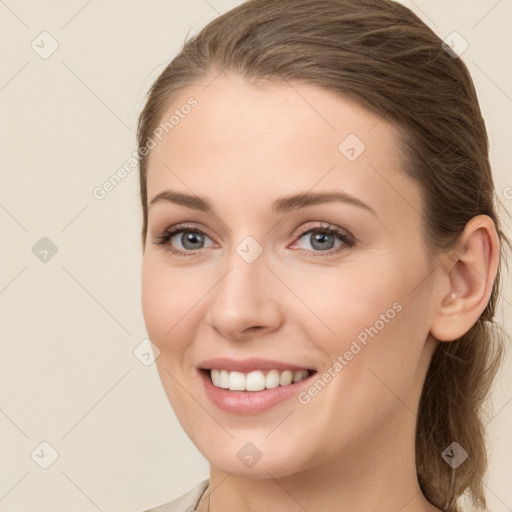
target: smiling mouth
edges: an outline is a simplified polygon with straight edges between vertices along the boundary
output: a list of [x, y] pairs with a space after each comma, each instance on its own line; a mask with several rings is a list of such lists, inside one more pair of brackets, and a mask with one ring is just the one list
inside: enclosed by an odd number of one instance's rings
[[215, 387], [232, 391], [242, 391], [255, 392], [282, 387], [290, 386], [303, 380], [316, 373], [316, 371], [306, 369], [293, 371], [289, 370], [267, 369], [269, 370], [256, 370], [248, 372], [231, 371], [219, 369], [203, 369], [199, 370], [207, 375]]

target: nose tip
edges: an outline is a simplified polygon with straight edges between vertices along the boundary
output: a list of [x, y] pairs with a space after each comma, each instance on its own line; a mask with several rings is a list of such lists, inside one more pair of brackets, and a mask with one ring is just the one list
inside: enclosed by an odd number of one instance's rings
[[[212, 290], [206, 320], [212, 328], [225, 337], [235, 340], [264, 334], [266, 331], [270, 332], [278, 328], [281, 322], [281, 317], [279, 305], [275, 291], [276, 281], [262, 259], [258, 258], [254, 259], [252, 263], [248, 263], [243, 256], [236, 256], [238, 260]], [[247, 246], [249, 253], [255, 254], [255, 247], [250, 240], [246, 240], [245, 244], [238, 245], [243, 249]]]

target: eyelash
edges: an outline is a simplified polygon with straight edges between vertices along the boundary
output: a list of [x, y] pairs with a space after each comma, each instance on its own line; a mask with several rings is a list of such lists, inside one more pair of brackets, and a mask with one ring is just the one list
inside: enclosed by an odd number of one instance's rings
[[[356, 243], [354, 237], [336, 227], [329, 225], [316, 225], [302, 229], [296, 236], [297, 241], [304, 236], [313, 232], [320, 232], [324, 234], [329, 234], [336, 235], [342, 243], [339, 247], [323, 251], [319, 251], [304, 249], [298, 249], [305, 253], [314, 257], [324, 257], [339, 253], [353, 247]], [[162, 234], [155, 237], [153, 243], [159, 246], [168, 246], [167, 250], [176, 255], [182, 257], [188, 257], [196, 255], [203, 249], [191, 250], [179, 250], [175, 249], [169, 244], [169, 240], [175, 235], [179, 233], [188, 231], [201, 234], [211, 238], [206, 232], [193, 226], [184, 224], [180, 224], [165, 230]]]

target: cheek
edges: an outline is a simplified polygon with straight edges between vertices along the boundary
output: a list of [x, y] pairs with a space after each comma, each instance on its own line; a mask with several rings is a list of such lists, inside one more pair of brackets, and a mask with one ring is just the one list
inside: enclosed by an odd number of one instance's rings
[[193, 290], [197, 289], [189, 279], [181, 277], [184, 271], [172, 271], [156, 258], [146, 253], [143, 260], [141, 297], [143, 314], [148, 335], [151, 340], [160, 350], [160, 354], [156, 361], [156, 366], [165, 391], [172, 406], [180, 419], [189, 418], [196, 419], [195, 407], [188, 394], [183, 392], [183, 387], [178, 384], [191, 376], [184, 376], [184, 372], [188, 367], [185, 361], [185, 355], [190, 343], [190, 326], [195, 324], [193, 315], [197, 312], [194, 306], [198, 299]]
[[309, 311], [304, 308], [303, 317], [311, 329], [316, 329], [316, 336], [310, 334], [309, 339], [314, 340], [319, 334], [325, 339], [333, 339], [330, 343], [336, 350], [343, 349], [344, 343], [355, 338], [361, 333], [363, 339], [365, 330], [376, 324], [379, 331], [397, 316], [400, 305], [403, 285], [390, 268], [390, 262], [366, 269], [363, 265], [340, 267], [339, 271], [316, 272], [313, 278], [306, 280], [289, 275], [288, 282], [293, 282], [293, 288], [298, 297], [302, 298]]
[[163, 328], [162, 324], [165, 317], [166, 303], [162, 299], [163, 288], [158, 278], [158, 273], [155, 268], [150, 259], [146, 253], [143, 259], [142, 274], [141, 299], [143, 315], [148, 333], [151, 339], [156, 343], [163, 333]]
[[209, 271], [201, 272], [192, 267], [180, 266], [172, 267], [166, 263], [165, 259], [156, 254], [146, 254], [143, 260], [141, 297], [143, 314], [149, 338], [156, 344], [161, 351], [161, 359], [168, 366], [177, 367], [196, 336], [196, 331], [204, 319], [207, 305], [206, 295], [218, 278]]
[[[302, 322], [308, 332], [307, 337], [334, 361], [341, 355], [351, 366], [373, 368], [389, 368], [391, 379], [400, 365], [404, 365], [403, 378], [408, 379], [407, 373], [413, 372], [428, 334], [428, 320], [426, 296], [429, 292], [427, 282], [412, 292], [427, 273], [418, 260], [418, 266], [404, 267], [399, 257], [383, 257], [378, 261], [374, 259], [371, 265], [346, 266], [337, 273], [316, 274], [313, 281], [295, 280], [293, 287], [299, 297], [304, 297], [309, 310], [304, 312]], [[375, 380], [365, 368], [366, 373]]]
[[145, 255], [142, 267], [142, 283], [141, 296], [143, 316], [150, 339], [159, 347], [161, 351], [180, 350], [179, 338], [176, 334], [181, 326], [180, 321], [185, 315], [190, 306], [193, 286], [186, 285], [176, 272], [171, 272], [149, 255]]

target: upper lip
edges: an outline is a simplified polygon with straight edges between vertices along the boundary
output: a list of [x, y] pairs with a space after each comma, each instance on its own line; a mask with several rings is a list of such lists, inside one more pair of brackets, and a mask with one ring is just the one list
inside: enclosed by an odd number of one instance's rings
[[271, 369], [297, 371], [302, 370], [313, 370], [305, 366], [296, 365], [285, 362], [275, 360], [255, 358], [250, 358], [242, 360], [236, 360], [228, 358], [213, 358], [202, 361], [198, 366], [199, 369], [215, 369], [231, 371], [249, 372], [256, 370], [269, 370]]

